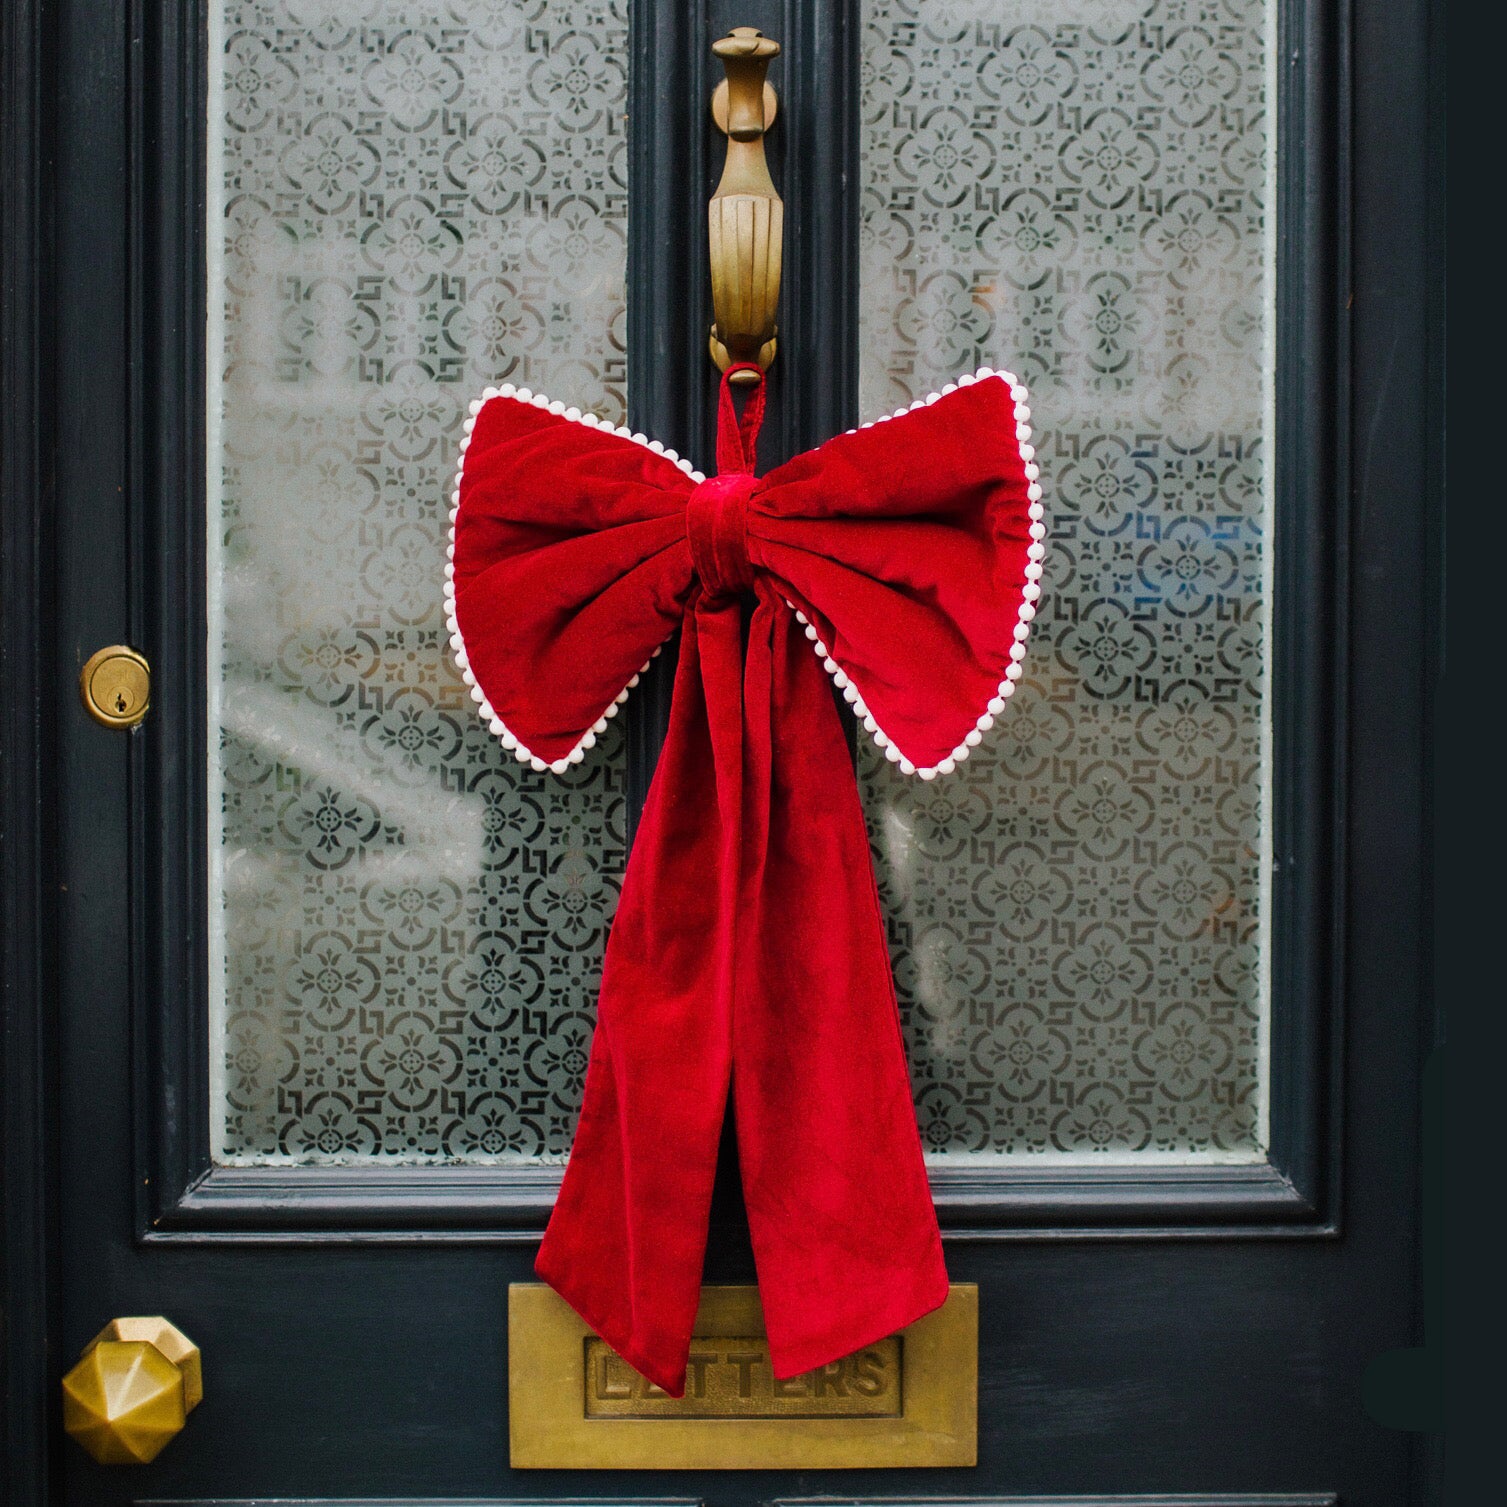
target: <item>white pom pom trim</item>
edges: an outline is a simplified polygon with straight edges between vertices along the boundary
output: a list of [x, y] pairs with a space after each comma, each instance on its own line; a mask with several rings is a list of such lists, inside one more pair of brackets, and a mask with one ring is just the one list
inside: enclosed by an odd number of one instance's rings
[[536, 755], [504, 724], [475, 680], [457, 617], [453, 560], [465, 458], [477, 418], [488, 402], [501, 399], [523, 403], [645, 448], [673, 463], [698, 485], [705, 480], [705, 475], [662, 445], [628, 429], [522, 388], [510, 383], [485, 388], [481, 399], [471, 402], [460, 445], [453, 492], [443, 592], [449, 639], [454, 658], [483, 722], [514, 757], [537, 772], [565, 773], [570, 766], [579, 764], [623, 703], [664, 647], [662, 642], [607, 706], [568, 754], [549, 763]]
[[[931, 405], [960, 389], [994, 378], [1010, 384], [1017, 438], [1028, 481], [1030, 536], [1025, 588], [1013, 630], [1009, 669], [982, 714], [953, 752], [932, 767], [917, 767], [878, 725], [849, 673], [841, 667], [804, 613], [787, 600], [820, 663], [881, 751], [903, 773], [928, 781], [951, 773], [970, 756], [1016, 689], [1031, 623], [1038, 610], [1045, 532], [1038, 467], [1034, 463], [1027, 389], [1012, 373], [983, 367], [927, 396], [858, 427], [863, 430]], [[582, 759], [664, 647], [662, 642], [567, 755], [548, 764], [525, 746], [494, 711], [472, 674], [456, 612], [453, 564], [446, 564], [443, 591], [452, 653], [482, 717], [507, 751], [535, 770], [561, 774]], [[640, 446], [672, 462], [699, 486], [706, 476], [658, 441], [509, 383], [485, 389], [481, 399], [472, 402], [462, 438], [453, 491], [447, 557], [453, 559], [464, 459], [475, 423], [486, 403], [498, 398], [522, 402]]]
[[982, 366], [972, 375], [964, 375], [936, 392], [858, 427], [865, 430], [931, 404], [957, 390], [986, 380], [997, 379], [1010, 384], [1016, 437], [1025, 468], [1030, 524], [1026, 584], [1012, 629], [1011, 664], [983, 713], [955, 749], [934, 766], [918, 768], [901, 754], [893, 739], [878, 725], [854, 683], [851, 671], [843, 670], [804, 613], [789, 603], [826, 672], [833, 678], [854, 713], [888, 761], [897, 765], [901, 772], [928, 781], [953, 772], [981, 742], [1016, 689], [1031, 623], [1039, 611], [1045, 528], [1038, 469], [1031, 440], [1029, 397], [1026, 386], [1011, 373]]

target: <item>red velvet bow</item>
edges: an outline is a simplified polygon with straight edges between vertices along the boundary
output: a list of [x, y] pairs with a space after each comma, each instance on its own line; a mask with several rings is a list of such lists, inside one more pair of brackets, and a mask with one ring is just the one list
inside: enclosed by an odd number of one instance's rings
[[669, 729], [632, 851], [605, 956], [597, 1023], [574, 1148], [535, 1268], [629, 1363], [672, 1395], [681, 1395], [698, 1299], [720, 1127], [731, 1094], [745, 1197], [775, 1375], [785, 1377], [833, 1361], [908, 1324], [944, 1302], [947, 1280], [921, 1149], [863, 815], [826, 669], [891, 761], [927, 780], [967, 757], [1013, 690], [1039, 588], [1043, 525], [1022, 386], [987, 369], [880, 423], [847, 433], [755, 480], [753, 466], [762, 384], [738, 418], [723, 380], [716, 477], [709, 480], [657, 444], [510, 385], [474, 404], [456, 492], [448, 601], [455, 654], [492, 729], [519, 759], [558, 772], [580, 760], [666, 639], [681, 632]]

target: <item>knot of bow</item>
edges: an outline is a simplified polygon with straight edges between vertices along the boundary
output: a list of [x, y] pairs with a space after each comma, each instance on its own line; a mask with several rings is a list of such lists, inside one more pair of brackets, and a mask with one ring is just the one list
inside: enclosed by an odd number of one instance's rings
[[1013, 691], [1040, 587], [1044, 526], [1023, 386], [987, 369], [892, 417], [844, 434], [756, 479], [753, 452], [763, 408], [762, 380], [739, 417], [725, 376], [719, 408], [718, 474], [709, 480], [657, 443], [511, 386], [474, 403], [456, 489], [447, 607], [456, 658], [491, 729], [521, 762], [562, 773], [581, 760], [665, 642], [681, 633], [668, 730], [629, 860], [605, 955], [596, 1024], [575, 1143], [535, 1268], [623, 1358], [671, 1395], [681, 1396], [699, 1294], [718, 1144], [729, 1103], [774, 1372], [781, 1379], [831, 1362], [912, 1322], [944, 1302], [948, 1282], [919, 1139], [866, 827], [830, 677], [892, 763], [926, 780], [949, 773], [975, 747]]

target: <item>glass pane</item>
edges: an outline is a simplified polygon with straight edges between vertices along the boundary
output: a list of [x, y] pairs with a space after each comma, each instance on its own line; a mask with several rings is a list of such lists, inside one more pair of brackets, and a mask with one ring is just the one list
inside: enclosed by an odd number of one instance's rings
[[862, 369], [864, 415], [888, 411], [983, 363], [1009, 368], [1028, 384], [1048, 510], [1047, 575], [1019, 693], [995, 730], [956, 775], [926, 785], [903, 778], [865, 742], [860, 768], [904, 1010], [922, 1131], [935, 1157], [1254, 1160], [1265, 1144], [1266, 671], [1272, 264], [1270, 0], [1022, 0], [868, 0], [864, 43]]
[[209, 202], [209, 508], [213, 1135], [221, 1162], [564, 1159], [578, 1107], [597, 975], [623, 858], [624, 812], [618, 727], [564, 781], [520, 770], [479, 722], [449, 656], [440, 601], [452, 476], [466, 405], [486, 382], [510, 378], [623, 418], [626, 0], [365, 0], [217, 0], [211, 4]]

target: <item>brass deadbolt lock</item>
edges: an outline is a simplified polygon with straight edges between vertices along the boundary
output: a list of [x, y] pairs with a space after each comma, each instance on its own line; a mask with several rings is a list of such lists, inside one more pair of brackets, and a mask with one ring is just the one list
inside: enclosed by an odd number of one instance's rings
[[147, 1464], [183, 1428], [187, 1415], [203, 1397], [200, 1351], [182, 1332], [162, 1316], [116, 1318], [85, 1347], [81, 1359], [62, 1381], [65, 1431], [101, 1464]]
[[94, 719], [108, 727], [129, 729], [140, 723], [147, 713], [150, 703], [150, 667], [146, 659], [136, 651], [124, 645], [112, 645], [99, 650], [88, 659], [80, 673], [80, 692], [85, 708]]

